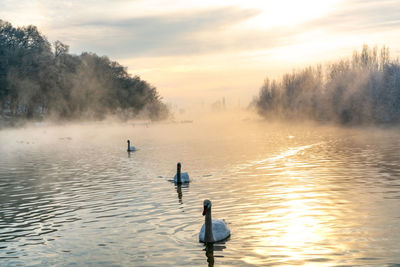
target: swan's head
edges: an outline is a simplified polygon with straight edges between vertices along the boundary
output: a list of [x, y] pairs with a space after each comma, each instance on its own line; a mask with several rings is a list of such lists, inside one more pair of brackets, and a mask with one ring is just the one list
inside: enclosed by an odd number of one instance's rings
[[128, 145], [130, 142], [130, 140], [127, 140]]
[[204, 215], [202, 216], [206, 215], [207, 211], [210, 210], [212, 205], [210, 200], [206, 199], [205, 201], [204, 199], [203, 205], [204, 207], [202, 215]]
[[179, 161], [177, 164], [177, 170], [180, 171], [181, 169], [181, 164]]

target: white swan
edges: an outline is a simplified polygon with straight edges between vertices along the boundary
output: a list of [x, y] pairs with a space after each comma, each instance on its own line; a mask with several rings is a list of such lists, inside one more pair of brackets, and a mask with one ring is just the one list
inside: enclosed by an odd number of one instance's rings
[[205, 214], [205, 223], [203, 224], [199, 234], [199, 241], [201, 242], [208, 243], [212, 243], [220, 241], [225, 239], [229, 237], [230, 235], [230, 231], [226, 224], [224, 220], [212, 220], [211, 215], [211, 201], [209, 200], [204, 200], [203, 206], [204, 204], [203, 217]]
[[174, 182], [179, 184], [180, 183], [189, 183], [190, 181], [189, 176], [187, 172], [183, 173], [181, 173], [181, 163], [178, 162], [177, 165], [177, 172], [175, 176], [174, 177]]
[[127, 140], [128, 145], [127, 152], [137, 151], [135, 150], [137, 149], [133, 146], [130, 146], [130, 140]]

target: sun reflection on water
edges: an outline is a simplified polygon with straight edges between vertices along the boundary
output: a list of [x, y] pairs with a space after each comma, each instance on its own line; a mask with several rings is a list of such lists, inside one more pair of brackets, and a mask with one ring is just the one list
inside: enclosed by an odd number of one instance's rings
[[[30, 144], [18, 142], [27, 138], [27, 129], [13, 131], [13, 135], [0, 132], [0, 188], [0, 204], [0, 228], [2, 265], [83, 265], [88, 262], [98, 265], [179, 266], [258, 266], [393, 266], [399, 263], [400, 222], [399, 218], [400, 182], [399, 132], [383, 132], [370, 136], [356, 129], [310, 128], [252, 124], [247, 123], [238, 131], [228, 131], [223, 123], [220, 127], [221, 131], [210, 132], [208, 127], [199, 127], [194, 124], [152, 125], [148, 128], [134, 127], [141, 149], [130, 157], [126, 154], [124, 142], [120, 137], [133, 130], [131, 125], [114, 128], [107, 134], [98, 135], [98, 127], [83, 128], [71, 136], [71, 140], [59, 139], [76, 128], [49, 129], [45, 135], [42, 128], [30, 133]], [[213, 200], [213, 218], [226, 220], [233, 236], [223, 244], [215, 244], [209, 249], [198, 242], [198, 233], [204, 220], [201, 214], [201, 204], [206, 197]], [[175, 163], [184, 157], [184, 162], [194, 179], [189, 185], [176, 186], [170, 181], [175, 173]]]
[[[260, 264], [260, 257], [264, 257], [276, 263], [276, 258], [285, 258], [285, 262], [291, 262], [295, 264], [313, 264], [318, 265], [322, 262], [329, 261], [326, 255], [333, 255], [338, 248], [337, 244], [331, 247], [332, 232], [329, 227], [332, 216], [329, 212], [328, 203], [319, 201], [327, 195], [328, 189], [324, 187], [324, 183], [318, 182], [312, 170], [313, 165], [303, 161], [302, 157], [306, 150], [311, 148], [315, 145], [308, 145], [294, 148], [290, 148], [276, 156], [253, 162], [253, 168], [260, 171], [279, 170], [279, 183], [286, 185], [274, 188], [265, 193], [264, 201], [268, 208], [263, 212], [253, 212], [249, 218], [248, 224], [252, 226], [253, 236], [257, 236], [253, 249], [257, 257], [246, 256], [243, 260], [251, 264]], [[323, 143], [318, 143], [317, 145], [323, 145]], [[318, 255], [323, 255], [319, 259]]]

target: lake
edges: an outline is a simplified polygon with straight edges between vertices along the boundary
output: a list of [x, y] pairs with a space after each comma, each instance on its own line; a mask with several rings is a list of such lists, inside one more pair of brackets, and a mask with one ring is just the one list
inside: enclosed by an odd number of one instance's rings
[[[211, 119], [199, 118], [190, 123], [147, 123], [143, 122], [117, 123], [108, 122], [64, 125], [38, 125], [17, 129], [4, 129], [0, 131], [0, 260], [2, 266], [261, 266], [400, 266], [400, 129], [390, 129], [320, 126], [311, 124], [275, 123], [248, 118], [241, 115], [218, 114]], [[213, 202], [213, 219], [225, 219], [231, 231], [231, 237], [226, 241], [206, 247], [198, 241], [198, 235], [204, 220], [202, 214], [204, 198]], [[192, 181], [187, 185], [178, 186], [171, 182], [176, 171], [176, 162], [182, 162], [182, 172], [188, 172]], [[126, 153], [127, 138], [139, 149], [131, 154]]]

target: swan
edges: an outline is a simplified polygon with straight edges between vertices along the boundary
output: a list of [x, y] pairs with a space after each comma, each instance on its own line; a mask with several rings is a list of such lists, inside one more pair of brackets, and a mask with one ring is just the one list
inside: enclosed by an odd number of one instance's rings
[[183, 173], [181, 173], [181, 164], [179, 161], [177, 164], [177, 172], [175, 176], [174, 177], [174, 182], [179, 184], [180, 183], [189, 183], [190, 181], [189, 176], [187, 172]]
[[205, 223], [203, 224], [199, 234], [199, 241], [201, 242], [208, 243], [212, 243], [220, 241], [225, 239], [229, 237], [230, 235], [230, 231], [226, 224], [224, 220], [212, 220], [211, 215], [211, 201], [209, 200], [204, 200], [204, 209], [202, 215], [204, 216], [205, 214]]
[[128, 145], [127, 152], [137, 151], [135, 150], [137, 149], [133, 146], [130, 146], [130, 140], [127, 140]]

